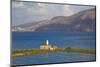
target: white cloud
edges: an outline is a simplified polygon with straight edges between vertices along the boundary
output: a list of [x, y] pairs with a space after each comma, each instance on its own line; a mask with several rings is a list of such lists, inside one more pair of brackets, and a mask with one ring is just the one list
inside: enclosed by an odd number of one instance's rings
[[24, 3], [22, 2], [12, 2], [12, 7], [15, 8], [21, 8], [25, 7]]
[[37, 3], [37, 5], [41, 7], [45, 7], [45, 4], [41, 3]]
[[46, 9], [42, 8], [35, 9], [33, 8], [27, 8], [27, 10], [29, 14], [33, 14], [42, 15], [46, 13]]
[[46, 5], [45, 5], [41, 3], [37, 3], [37, 6], [39, 6], [38, 10], [37, 8], [37, 13], [41, 14], [45, 14], [47, 11]]
[[63, 10], [63, 15], [68, 16], [69, 16], [73, 14], [74, 14], [74, 13], [70, 7], [72, 6], [69, 5], [64, 5]]
[[37, 8], [32, 7], [28, 7], [27, 9], [30, 14], [34, 13], [35, 14], [42, 15], [46, 13], [47, 11], [47, 10], [44, 4], [39, 3], [35, 4], [37, 5]]
[[45, 8], [41, 8], [36, 11], [36, 12], [40, 14], [45, 14], [46, 13], [46, 9]]

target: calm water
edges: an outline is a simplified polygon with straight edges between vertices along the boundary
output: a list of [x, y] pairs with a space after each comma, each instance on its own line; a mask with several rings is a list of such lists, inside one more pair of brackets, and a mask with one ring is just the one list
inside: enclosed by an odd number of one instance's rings
[[[95, 32], [86, 32], [88, 33], [84, 32], [15, 32], [13, 33], [12, 34], [12, 49], [16, 50], [19, 49], [26, 49], [35, 48], [39, 48], [39, 46], [43, 43], [45, 43], [45, 40], [49, 40], [50, 44], [54, 44], [59, 47], [63, 48], [68, 47], [80, 48], [89, 49], [95, 49]], [[83, 61], [91, 61], [95, 60], [95, 55], [93, 54], [88, 54], [72, 53], [66, 53], [61, 52], [57, 53], [51, 53], [47, 54], [35, 55], [20, 57], [18, 57], [12, 58], [12, 64], [18, 64], [16, 65], [23, 64], [36, 64], [51, 63], [67, 62]]]

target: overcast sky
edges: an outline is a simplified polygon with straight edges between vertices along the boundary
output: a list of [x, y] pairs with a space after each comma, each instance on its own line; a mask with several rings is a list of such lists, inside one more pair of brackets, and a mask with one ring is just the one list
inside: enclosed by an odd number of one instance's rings
[[94, 8], [93, 6], [85, 6], [73, 5], [69, 5], [55, 4], [40, 3], [26, 2], [19, 2], [13, 1], [12, 4], [12, 25], [17, 25], [25, 23], [30, 23], [36, 21], [42, 20], [49, 19], [56, 16], [69, 16], [76, 13], [81, 11], [84, 10]]

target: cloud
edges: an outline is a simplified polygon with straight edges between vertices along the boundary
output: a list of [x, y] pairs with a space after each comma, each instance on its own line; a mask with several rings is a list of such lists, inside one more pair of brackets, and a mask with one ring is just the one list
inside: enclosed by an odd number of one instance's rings
[[37, 3], [37, 5], [41, 7], [45, 7], [45, 4], [41, 3]]
[[36, 13], [41, 14], [45, 14], [46, 13], [46, 9], [45, 8], [41, 8], [37, 10]]
[[36, 12], [39, 14], [45, 14], [47, 11], [46, 5], [41, 3], [37, 3], [38, 8], [37, 8]]
[[72, 10], [70, 5], [64, 5], [63, 8], [63, 15], [68, 16], [74, 14], [74, 12]]
[[36, 10], [33, 8], [27, 8], [27, 13], [29, 14], [33, 14], [31, 15], [36, 14], [34, 15], [38, 14], [36, 15], [41, 15], [45, 14], [46, 10], [42, 8], [36, 9]]
[[35, 6], [33, 7], [28, 7], [27, 10], [29, 14], [35, 13], [33, 14], [41, 15], [46, 14], [47, 10], [44, 4], [38, 3], [37, 3], [35, 8]]
[[11, 19], [13, 19], [15, 24], [19, 23], [23, 23], [37, 21], [38, 18], [38, 22], [40, 20], [49, 19], [55, 16], [66, 15], [66, 16], [71, 14], [74, 12], [69, 8], [71, 7], [66, 5], [52, 4], [38, 3], [33, 3], [29, 2], [31, 3], [27, 2], [12, 2], [12, 5], [13, 9], [12, 7], [13, 18]]
[[22, 2], [12, 2], [12, 7], [15, 8], [21, 8], [25, 7], [24, 3]]

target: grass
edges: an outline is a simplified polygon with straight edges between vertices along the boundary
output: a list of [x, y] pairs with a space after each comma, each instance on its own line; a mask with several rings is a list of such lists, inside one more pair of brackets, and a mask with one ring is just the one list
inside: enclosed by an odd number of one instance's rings
[[97, 52], [94, 50], [85, 49], [73, 48], [58, 48], [54, 50], [50, 50], [36, 49], [31, 49], [21, 50], [17, 50], [13, 51], [11, 55], [12, 57], [23, 56], [30, 55], [43, 54], [51, 53], [58, 52], [63, 52], [68, 53], [73, 52], [78, 53], [91, 54], [95, 54]]
[[75, 52], [88, 54], [95, 54], [97, 52], [95, 50], [83, 49], [77, 48], [74, 48], [70, 49], [65, 49], [64, 52]]

